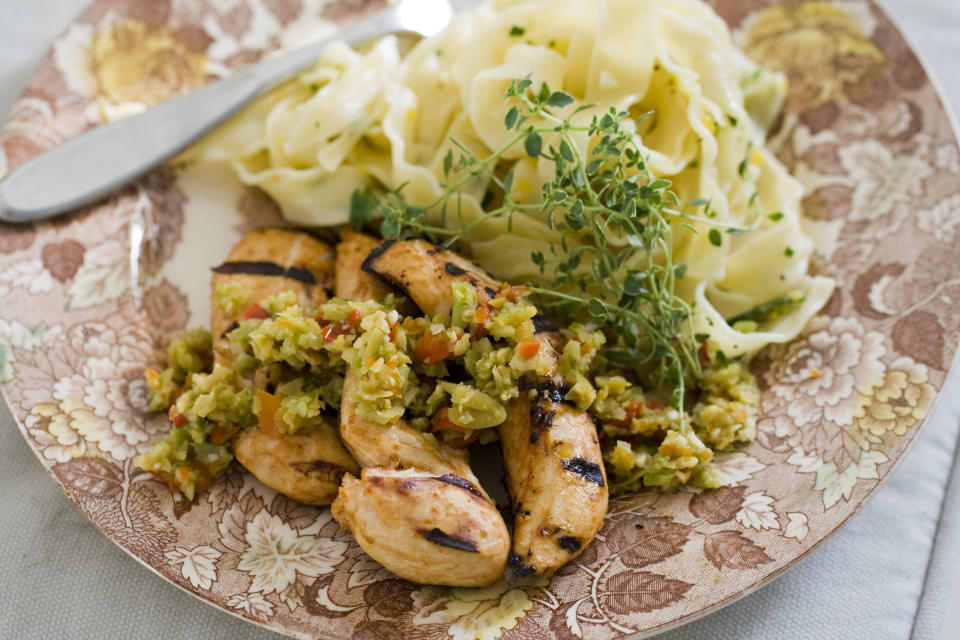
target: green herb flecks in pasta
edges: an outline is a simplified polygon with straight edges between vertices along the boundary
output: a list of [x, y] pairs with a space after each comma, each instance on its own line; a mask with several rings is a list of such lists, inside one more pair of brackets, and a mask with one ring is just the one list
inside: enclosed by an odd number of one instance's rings
[[746, 322], [759, 323], [772, 321], [795, 306], [804, 302], [805, 298], [803, 292], [796, 291], [791, 291], [784, 295], [763, 303], [747, 311], [727, 320], [731, 326]]

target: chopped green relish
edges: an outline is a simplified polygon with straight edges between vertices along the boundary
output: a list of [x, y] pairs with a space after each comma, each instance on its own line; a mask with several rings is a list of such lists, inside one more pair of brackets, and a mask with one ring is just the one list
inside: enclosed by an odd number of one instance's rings
[[232, 282], [222, 282], [217, 284], [214, 294], [214, 300], [218, 307], [226, 314], [230, 316], [235, 316], [245, 309], [249, 300], [250, 292], [247, 288]]
[[186, 385], [170, 407], [169, 412], [174, 426], [168, 435], [134, 460], [137, 466], [156, 475], [190, 499], [212, 483], [213, 479], [232, 459], [232, 452], [227, 442], [234, 432], [253, 424], [255, 420], [252, 410], [253, 391], [244, 388], [233, 368], [215, 365], [211, 373], [191, 373], [186, 380]]
[[[147, 371], [150, 410], [168, 410], [175, 425], [168, 436], [137, 459], [137, 463], [192, 499], [231, 460], [231, 437], [259, 421], [289, 435], [310, 427], [340, 407], [344, 377], [351, 370], [354, 381], [351, 400], [362, 418], [383, 426], [402, 420], [424, 433], [428, 440], [458, 446], [497, 439], [495, 428], [506, 419], [506, 403], [518, 397], [522, 382], [556, 374], [566, 401], [589, 413], [597, 423], [612, 492], [634, 491], [645, 485], [669, 489], [684, 484], [707, 488], [719, 486], [720, 480], [711, 462], [714, 453], [750, 441], [755, 434], [759, 390], [742, 362], [725, 360], [706, 365], [695, 404], [682, 411], [670, 407], [602, 356], [605, 334], [578, 323], [549, 336], [536, 333], [533, 320], [538, 313], [521, 288], [506, 287], [489, 301], [479, 302], [475, 288], [459, 282], [452, 285], [452, 309], [448, 317], [403, 317], [392, 299], [381, 302], [336, 299], [305, 309], [290, 291], [257, 302], [267, 317], [244, 320], [227, 334], [233, 366], [214, 365], [210, 334], [193, 329], [171, 343], [165, 371]], [[235, 314], [249, 302], [249, 291], [223, 284], [216, 291], [216, 301], [226, 313]]]
[[[636, 491], [642, 486], [658, 486], [670, 488], [687, 483], [702, 488], [713, 488], [720, 485], [720, 480], [710, 461], [716, 451], [729, 450], [738, 444], [750, 442], [754, 438], [760, 393], [754, 379], [741, 361], [729, 361], [705, 366], [700, 398], [690, 414], [684, 414], [653, 399], [646, 399], [622, 379], [596, 378], [601, 390], [591, 410], [600, 425], [602, 439], [607, 443], [604, 452], [613, 493]], [[633, 408], [620, 415], [617, 406]]]
[[209, 369], [213, 361], [212, 350], [212, 341], [209, 331], [201, 328], [194, 328], [186, 332], [171, 342], [167, 349], [168, 365], [174, 372], [174, 380], [181, 383], [187, 374], [199, 372]]
[[162, 373], [148, 368], [145, 375], [148, 388], [148, 403], [150, 411], [161, 411], [167, 409], [190, 374], [209, 370], [213, 363], [212, 342], [210, 333], [201, 327], [188, 330], [172, 341], [167, 348], [168, 367]]

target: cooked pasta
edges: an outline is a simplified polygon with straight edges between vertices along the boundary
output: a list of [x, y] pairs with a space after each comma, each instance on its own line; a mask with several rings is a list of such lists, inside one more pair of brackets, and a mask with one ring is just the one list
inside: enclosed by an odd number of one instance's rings
[[[765, 146], [765, 132], [780, 112], [786, 88], [785, 78], [751, 61], [737, 48], [724, 22], [701, 0], [492, 0], [470, 13], [456, 16], [448, 28], [402, 55], [396, 37], [385, 37], [363, 53], [335, 43], [312, 68], [271, 92], [189, 153], [192, 161], [228, 161], [243, 182], [266, 190], [292, 222], [308, 226], [335, 225], [347, 222], [351, 193], [366, 187], [400, 191], [407, 202], [422, 205], [435, 201], [442, 191], [443, 160], [456, 142], [481, 158], [504, 146], [513, 135], [503, 125], [510, 104], [503, 99], [510, 82], [529, 75], [535, 86], [545, 83], [576, 98], [561, 114], [583, 124], [612, 107], [630, 114], [638, 145], [655, 177], [669, 179], [679, 202], [674, 210], [673, 259], [688, 266], [677, 291], [692, 307], [693, 331], [709, 334], [711, 343], [730, 357], [754, 352], [766, 344], [791, 340], [831, 296], [833, 281], [808, 274], [814, 244], [803, 230], [801, 187]], [[535, 263], [516, 257], [547, 250], [560, 236], [535, 212], [487, 220], [469, 231], [464, 241], [475, 260], [493, 274], [516, 283], [543, 279]], [[538, 203], [543, 183], [553, 178], [554, 166], [546, 157], [532, 159], [519, 147], [504, 154], [496, 171], [514, 171], [512, 199], [521, 203]], [[447, 224], [478, 219], [490, 177], [470, 181], [458, 196], [458, 217]], [[758, 319], [732, 325], [727, 321], [780, 299], [793, 301]], [[592, 144], [585, 133], [573, 134], [583, 156]], [[718, 243], [710, 229], [734, 230]], [[580, 105], [597, 105], [572, 116]]]

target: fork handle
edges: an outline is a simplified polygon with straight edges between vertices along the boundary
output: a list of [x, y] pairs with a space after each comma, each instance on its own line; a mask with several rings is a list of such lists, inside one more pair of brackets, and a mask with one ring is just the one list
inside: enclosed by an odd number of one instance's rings
[[393, 11], [388, 9], [356, 22], [349, 28], [329, 38], [275, 59], [270, 59], [240, 70], [223, 79], [176, 98], [157, 105], [137, 115], [94, 128], [28, 160], [14, 169], [0, 181], [0, 220], [11, 222], [28, 222], [52, 216], [95, 201], [173, 157], [240, 110], [267, 89], [300, 70], [317, 58], [333, 38], [353, 44], [396, 30], [397, 24]]

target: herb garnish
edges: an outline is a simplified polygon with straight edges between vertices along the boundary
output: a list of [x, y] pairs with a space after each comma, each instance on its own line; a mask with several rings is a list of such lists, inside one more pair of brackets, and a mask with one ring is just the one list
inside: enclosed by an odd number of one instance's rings
[[[460, 153], [448, 152], [443, 161], [444, 182], [438, 199], [424, 206], [411, 206], [399, 196], [403, 186], [379, 199], [370, 189], [352, 194], [350, 220], [359, 227], [376, 213], [382, 215], [381, 234], [389, 239], [424, 236], [449, 247], [488, 219], [506, 217], [509, 221], [516, 212], [539, 213], [549, 229], [560, 234], [561, 241], [552, 243], [549, 255], [533, 251], [531, 259], [549, 280], [549, 287], [528, 285], [541, 307], [566, 320], [591, 319], [613, 337], [603, 354], [610, 363], [635, 372], [646, 385], [671, 388], [671, 405], [683, 413], [686, 387], [702, 377], [698, 347], [708, 336], [692, 334], [690, 306], [675, 293], [676, 281], [684, 277], [687, 265], [674, 262], [672, 224], [681, 224], [694, 231], [693, 220], [710, 226], [709, 239], [717, 247], [723, 243], [718, 228], [738, 233], [753, 228], [722, 224], [709, 219], [709, 201], [698, 199], [680, 210], [669, 180], [654, 178], [625, 121], [630, 114], [613, 109], [593, 116], [587, 124], [573, 124], [575, 116], [598, 107], [586, 104], [562, 116], [558, 113], [574, 102], [574, 97], [543, 85], [535, 92], [529, 76], [511, 83], [505, 99], [513, 103], [504, 120], [505, 129], [516, 134], [505, 144], [482, 159], [456, 140], [451, 141]], [[520, 144], [530, 158], [545, 158], [555, 165], [554, 179], [543, 185], [539, 204], [522, 204], [512, 199], [513, 171], [500, 178], [494, 170], [501, 157]], [[489, 177], [493, 206], [477, 219], [452, 224], [449, 218], [456, 215], [459, 190], [471, 180]], [[572, 133], [586, 133], [592, 142], [585, 156], [572, 137]], [[687, 215], [687, 209], [705, 206], [707, 218]], [[428, 218], [426, 212], [440, 212]]]

